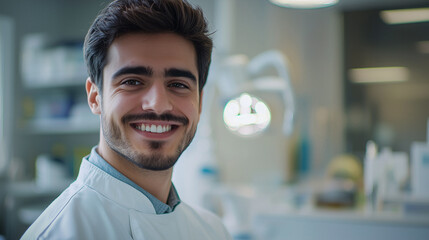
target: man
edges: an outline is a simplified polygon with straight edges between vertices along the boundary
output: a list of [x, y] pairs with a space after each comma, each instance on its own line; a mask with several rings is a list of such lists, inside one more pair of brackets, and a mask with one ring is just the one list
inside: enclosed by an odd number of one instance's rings
[[23, 239], [152, 239], [230, 239], [220, 220], [212, 214], [203, 210], [195, 210], [181, 201], [171, 181], [172, 169], [174, 164], [193, 139], [201, 111], [202, 89], [206, 81], [211, 57], [212, 41], [208, 36], [207, 26], [201, 10], [193, 7], [184, 0], [119, 0], [113, 2], [102, 11], [89, 30], [85, 40], [84, 52], [89, 74], [86, 84], [88, 103], [93, 113], [100, 115], [100, 144], [92, 149], [91, 154], [83, 159], [77, 180], [56, 199], [24, 234]]

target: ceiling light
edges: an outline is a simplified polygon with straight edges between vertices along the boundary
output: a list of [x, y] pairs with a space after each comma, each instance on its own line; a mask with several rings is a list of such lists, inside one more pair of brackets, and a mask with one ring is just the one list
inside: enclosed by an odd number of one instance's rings
[[429, 21], [429, 8], [418, 8], [414, 9], [408, 9], [390, 10], [380, 11], [380, 16], [385, 23], [390, 24], [400, 24], [411, 23], [424, 22]]
[[378, 67], [374, 68], [355, 68], [349, 70], [349, 76], [352, 82], [357, 83], [370, 83], [391, 82], [398, 82], [407, 81], [409, 78], [409, 72], [408, 68], [404, 67]]
[[270, 2], [278, 6], [284, 7], [295, 8], [300, 8], [304, 9], [317, 8], [327, 7], [335, 4], [338, 3], [338, 0], [270, 0]]

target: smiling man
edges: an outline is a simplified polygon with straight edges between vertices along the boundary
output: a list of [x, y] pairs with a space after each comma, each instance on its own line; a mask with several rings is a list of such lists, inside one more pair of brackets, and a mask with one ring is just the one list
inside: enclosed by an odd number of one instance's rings
[[184, 0], [117, 0], [106, 7], [95, 20], [86, 37], [84, 51], [89, 74], [86, 84], [89, 107], [94, 114], [100, 115], [100, 142], [92, 150], [91, 154], [83, 159], [77, 180], [56, 199], [24, 234], [23, 239], [187, 239], [230, 239], [220, 220], [212, 214], [200, 209], [196, 210], [181, 201], [171, 181], [173, 166], [191, 142], [195, 134], [201, 111], [202, 90], [206, 81], [211, 58], [212, 42], [208, 35], [207, 24], [200, 9], [194, 7]]

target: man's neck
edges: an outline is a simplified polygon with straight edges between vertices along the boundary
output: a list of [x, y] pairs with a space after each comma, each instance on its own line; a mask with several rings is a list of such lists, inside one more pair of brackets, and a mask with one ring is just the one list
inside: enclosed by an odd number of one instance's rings
[[105, 142], [101, 141], [97, 150], [98, 154], [105, 160], [113, 167], [136, 184], [155, 197], [162, 202], [166, 204], [171, 186], [172, 168], [162, 171], [154, 171], [143, 169], [137, 166], [133, 163], [125, 159], [110, 148]]

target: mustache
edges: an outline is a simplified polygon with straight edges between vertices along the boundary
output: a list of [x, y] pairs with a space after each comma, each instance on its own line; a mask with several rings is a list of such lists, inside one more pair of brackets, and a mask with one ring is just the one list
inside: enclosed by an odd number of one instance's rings
[[124, 116], [121, 120], [123, 124], [125, 124], [131, 121], [144, 120], [150, 120], [169, 121], [174, 121], [182, 123], [184, 125], [188, 125], [189, 121], [187, 117], [178, 116], [168, 113], [166, 113], [159, 115], [155, 113], [143, 113], [141, 114], [132, 114]]

